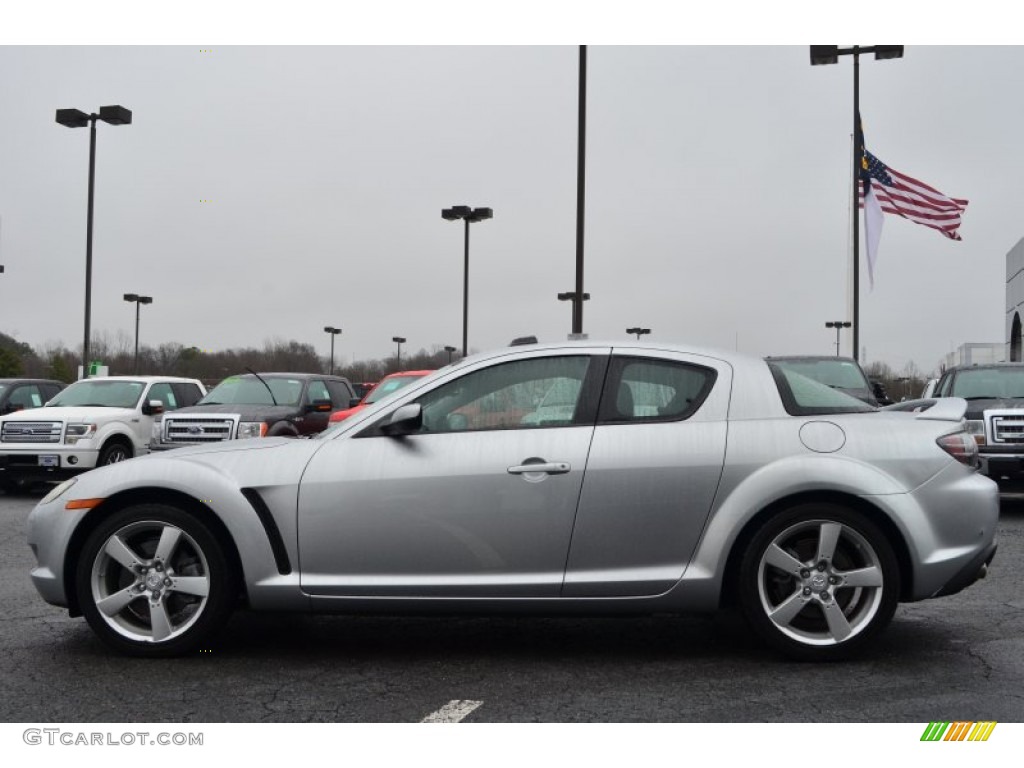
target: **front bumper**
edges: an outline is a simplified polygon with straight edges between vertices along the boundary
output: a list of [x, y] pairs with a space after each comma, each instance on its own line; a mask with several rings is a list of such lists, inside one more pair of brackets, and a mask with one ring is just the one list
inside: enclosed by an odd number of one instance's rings
[[4, 445], [0, 450], [0, 475], [15, 476], [19, 478], [38, 478], [59, 479], [83, 472], [96, 467], [99, 453], [98, 447], [60, 444], [26, 444], [15, 447]]

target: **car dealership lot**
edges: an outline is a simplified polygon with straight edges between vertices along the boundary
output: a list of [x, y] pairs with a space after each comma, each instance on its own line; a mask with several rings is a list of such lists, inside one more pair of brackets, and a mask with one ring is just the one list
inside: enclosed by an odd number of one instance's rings
[[272, 721], [415, 722], [453, 711], [469, 722], [681, 721], [688, 722], [827, 721], [923, 722], [954, 719], [1024, 721], [1024, 604], [1020, 575], [1024, 570], [1024, 504], [1004, 502], [999, 531], [1000, 547], [988, 578], [951, 598], [900, 606], [889, 630], [862, 660], [831, 665], [786, 662], [751, 638], [739, 617], [561, 618], [385, 618], [237, 613], [213, 647], [183, 659], [157, 661], [126, 658], [110, 652], [80, 620], [42, 602], [28, 578], [33, 558], [25, 542], [25, 518], [44, 490], [29, 495], [0, 497], [0, 680], [6, 695], [0, 699], [0, 712], [5, 722], [241, 722]]

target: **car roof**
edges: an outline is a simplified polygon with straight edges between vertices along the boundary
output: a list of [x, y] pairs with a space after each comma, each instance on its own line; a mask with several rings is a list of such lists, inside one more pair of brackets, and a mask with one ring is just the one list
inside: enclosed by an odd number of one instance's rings
[[384, 378], [415, 375], [420, 376], [425, 376], [434, 372], [434, 369], [428, 369], [424, 370], [416, 370], [400, 371], [387, 374]]
[[771, 361], [827, 361], [850, 362], [858, 362], [851, 357], [831, 355], [773, 355], [771, 356], [766, 356], [764, 360]]
[[138, 376], [125, 375], [121, 376], [97, 376], [77, 380], [81, 381], [135, 381], [147, 383], [158, 383], [162, 382], [177, 383], [200, 383], [198, 379], [169, 376], [140, 375]]
[[0, 378], [0, 384], [27, 383], [41, 383], [56, 384], [64, 386], [64, 383], [58, 380], [41, 378], [21, 377], [9, 377], [7, 378]]
[[[289, 378], [306, 379], [328, 379], [348, 381], [347, 378], [334, 374], [328, 374], [304, 372], [258, 372], [258, 376], [263, 377], [281, 378], [285, 377]], [[250, 372], [227, 375], [224, 379], [248, 376], [255, 376]]]
[[723, 361], [733, 365], [764, 365], [764, 359], [748, 354], [720, 348], [707, 347], [683, 342], [664, 342], [597, 339], [589, 340], [572, 340], [502, 347], [470, 355], [453, 362], [445, 368], [459, 368], [467, 364], [513, 355], [517, 356], [534, 351], [585, 350], [592, 351], [596, 348], [609, 348], [614, 352], [620, 350], [634, 350], [656, 352], [669, 352], [701, 356]]
[[998, 369], [1024, 369], [1024, 362], [998, 362], [994, 363], [972, 364], [961, 364], [947, 368], [945, 373], [955, 372], [965, 370]]

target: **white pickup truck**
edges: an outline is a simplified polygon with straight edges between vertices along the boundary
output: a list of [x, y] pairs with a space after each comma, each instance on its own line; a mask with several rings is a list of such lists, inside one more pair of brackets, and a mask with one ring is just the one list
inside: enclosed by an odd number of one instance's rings
[[100, 466], [114, 463], [147, 453], [155, 415], [194, 404], [205, 394], [205, 389], [199, 380], [161, 376], [115, 376], [80, 380], [64, 389], [43, 407], [14, 413], [0, 418], [0, 488], [8, 492], [22, 487], [34, 480], [64, 478]]

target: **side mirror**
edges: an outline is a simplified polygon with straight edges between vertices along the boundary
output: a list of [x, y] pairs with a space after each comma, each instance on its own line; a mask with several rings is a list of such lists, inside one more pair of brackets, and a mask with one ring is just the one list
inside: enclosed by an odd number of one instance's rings
[[330, 399], [316, 399], [310, 404], [306, 406], [306, 412], [321, 412], [328, 413], [333, 410], [332, 403]]
[[162, 414], [164, 411], [164, 406], [162, 401], [154, 399], [155, 400], [150, 400], [142, 405], [142, 413], [145, 415], [153, 415]]
[[357, 406], [362, 402], [362, 398], [358, 397], [352, 397], [349, 402], [349, 409]]
[[412, 403], [400, 407], [392, 413], [391, 418], [380, 426], [381, 433], [391, 436], [400, 436], [410, 434], [421, 429], [423, 420], [422, 407], [419, 403]]

